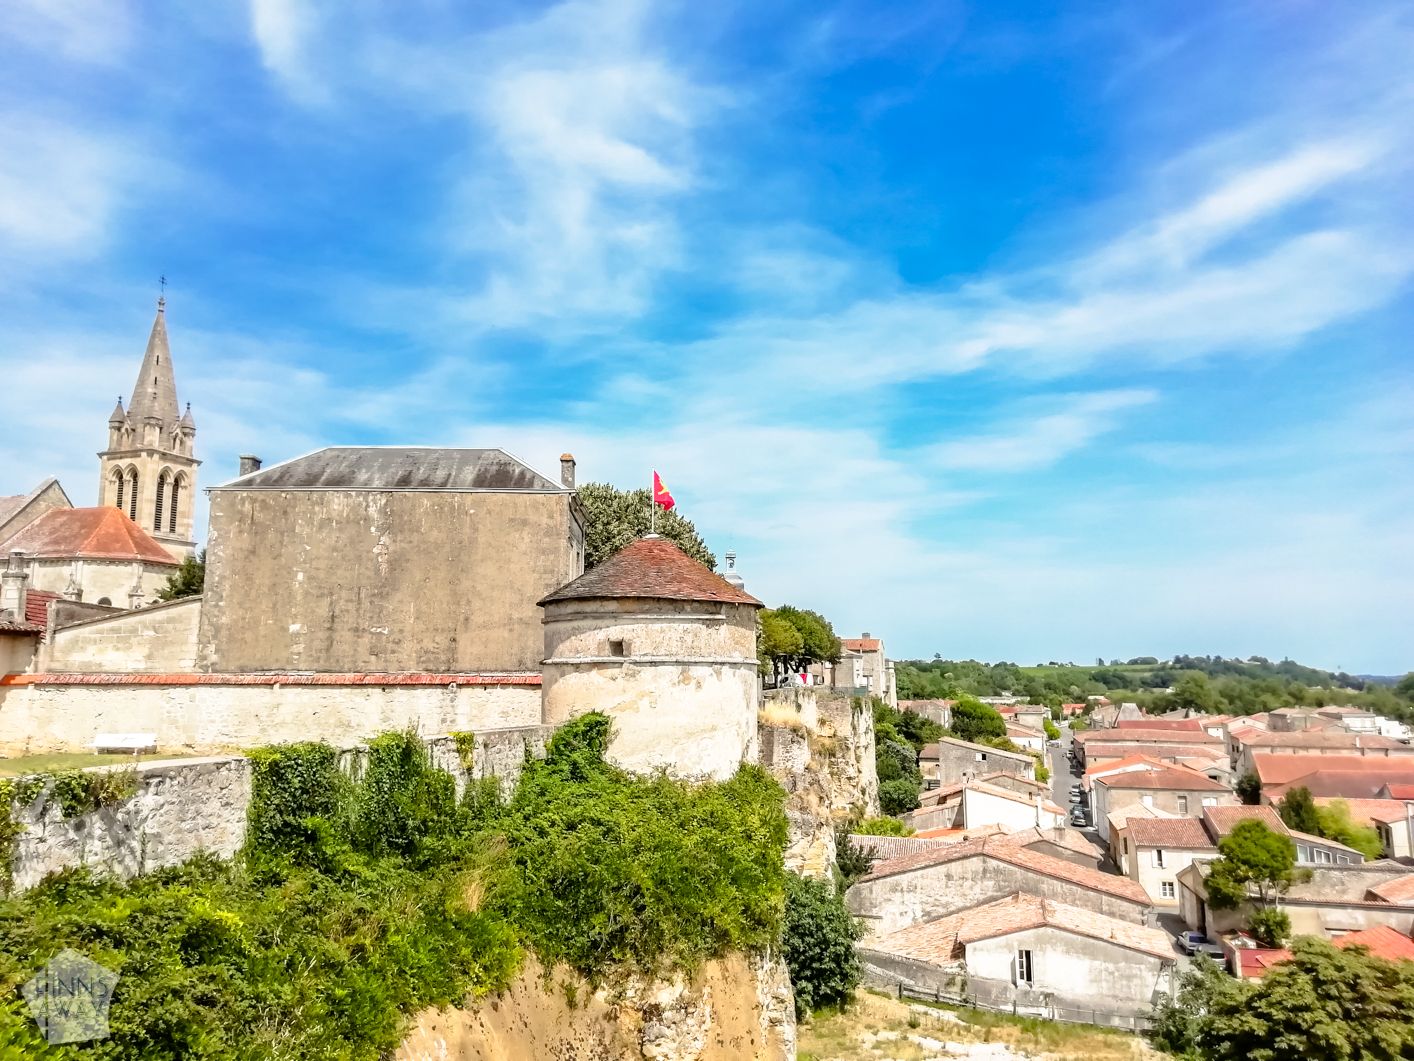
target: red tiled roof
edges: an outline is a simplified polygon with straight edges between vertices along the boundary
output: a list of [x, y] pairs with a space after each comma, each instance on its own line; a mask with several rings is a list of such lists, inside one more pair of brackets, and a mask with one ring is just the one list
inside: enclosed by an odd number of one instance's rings
[[0, 547], [0, 552], [6, 553], [17, 550], [39, 559], [76, 557], [94, 559], [132, 561], [177, 567], [178, 561], [125, 514], [114, 506], [88, 508], [51, 509], [21, 529]]
[[48, 614], [51, 603], [60, 597], [58, 593], [45, 591], [29, 590], [26, 594], [25, 618], [27, 622], [43, 627], [47, 624]]
[[1273, 806], [1259, 806], [1243, 805], [1241, 806], [1221, 806], [1207, 807], [1203, 809], [1203, 818], [1215, 839], [1221, 839], [1229, 834], [1240, 822], [1248, 820], [1258, 820], [1270, 830], [1284, 835], [1290, 832]]
[[1169, 743], [1195, 745], [1222, 744], [1222, 739], [1199, 730], [1167, 728], [1148, 728], [1122, 729], [1116, 728], [1088, 730], [1074, 735], [1074, 740], [1085, 746], [1091, 743], [1136, 744], [1158, 744]]
[[1414, 783], [1392, 783], [1387, 785], [1389, 798], [1395, 800], [1401, 800], [1414, 801]]
[[1123, 772], [1094, 779], [1094, 784], [1102, 784], [1112, 789], [1195, 791], [1212, 791], [1229, 792], [1228, 787], [1193, 770], [1175, 765], [1153, 770]]
[[1242, 730], [1231, 734], [1237, 743], [1254, 749], [1263, 747], [1338, 748], [1382, 750], [1406, 747], [1398, 742], [1378, 735], [1341, 732], [1309, 731], [1281, 732], [1254, 730]]
[[871, 652], [880, 651], [882, 646], [880, 639], [874, 638], [860, 638], [856, 639], [841, 639], [841, 646], [846, 650], [857, 652]]
[[1371, 956], [1391, 961], [1407, 961], [1414, 960], [1414, 939], [1387, 925], [1380, 925], [1345, 934], [1334, 941], [1334, 945], [1342, 949], [1353, 946], [1362, 946], [1367, 948]]
[[1125, 758], [1138, 754], [1163, 759], [1186, 758], [1206, 758], [1220, 753], [1220, 749], [1215, 746], [1191, 745], [1180, 745], [1161, 743], [1097, 743], [1086, 746], [1084, 750], [1086, 761], [1097, 758]]
[[[861, 881], [869, 881], [973, 857], [989, 857], [1043, 875], [1109, 894], [1146, 907], [1151, 904], [1147, 893], [1137, 882], [1128, 878], [1077, 865], [1059, 858], [1029, 849], [1008, 835], [980, 838], [941, 847], [935, 851], [921, 851], [911, 855], [876, 863]], [[1028, 842], [1034, 842], [1033, 835]]]
[[471, 686], [540, 686], [543, 678], [537, 673], [478, 674], [474, 673], [272, 673], [246, 674], [194, 673], [149, 674], [129, 673], [39, 673], [0, 675], [0, 686], [45, 685], [76, 686], [80, 685], [235, 686], [416, 686], [457, 684]]
[[1167, 730], [1204, 731], [1204, 719], [1196, 717], [1182, 720], [1157, 718], [1151, 719], [1119, 719], [1113, 729], [1122, 730]]
[[1018, 891], [1004, 898], [931, 921], [917, 924], [864, 942], [866, 948], [927, 962], [946, 962], [961, 956], [957, 951], [970, 943], [1043, 927], [1049, 927], [1170, 960], [1177, 958], [1166, 932], [1125, 922], [1066, 904]]
[[1186, 817], [1170, 818], [1133, 818], [1128, 823], [1129, 836], [1136, 846], [1167, 848], [1206, 849], [1214, 848], [1214, 842], [1199, 819]]
[[1357, 822], [1379, 822], [1387, 824], [1404, 821], [1409, 814], [1404, 801], [1399, 799], [1367, 798], [1349, 798], [1320, 796], [1315, 801], [1319, 806], [1326, 807], [1336, 803], [1342, 803], [1346, 805], [1353, 820]]
[[1414, 874], [1410, 874], [1376, 886], [1369, 889], [1369, 893], [1380, 900], [1395, 904], [1401, 904], [1414, 903]]
[[1290, 959], [1293, 953], [1285, 948], [1267, 948], [1239, 947], [1232, 950], [1239, 967], [1239, 979], [1252, 979], [1261, 978], [1275, 966]]
[[689, 557], [674, 543], [658, 535], [636, 540], [587, 572], [541, 599], [539, 605], [565, 601], [611, 598], [633, 598], [708, 601], [762, 606], [762, 602], [728, 582], [699, 562]]
[[1307, 787], [1314, 796], [1371, 798], [1388, 783], [1414, 783], [1414, 756], [1289, 754], [1256, 752], [1252, 758], [1266, 798], [1276, 799], [1291, 787]]
[[1148, 755], [1136, 753], [1115, 761], [1094, 766], [1087, 769], [1084, 776], [1088, 778], [1104, 773], [1122, 772], [1129, 767], [1143, 765], [1155, 767], [1160, 767], [1164, 765], [1161, 760]]

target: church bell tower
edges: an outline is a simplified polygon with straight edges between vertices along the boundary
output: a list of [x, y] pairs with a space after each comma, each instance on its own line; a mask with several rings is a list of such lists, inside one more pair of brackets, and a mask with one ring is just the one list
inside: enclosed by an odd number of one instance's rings
[[121, 397], [108, 421], [108, 446], [100, 454], [100, 505], [118, 507], [179, 560], [194, 554], [193, 513], [197, 471], [201, 462], [194, 457], [195, 426], [189, 403], [183, 413], [179, 409], [165, 320], [165, 297], [158, 299], [156, 315], [135, 386], [125, 412]]

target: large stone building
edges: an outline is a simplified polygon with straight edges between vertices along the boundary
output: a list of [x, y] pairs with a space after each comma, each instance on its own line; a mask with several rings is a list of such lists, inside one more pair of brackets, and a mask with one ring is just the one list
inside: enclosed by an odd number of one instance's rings
[[630, 544], [603, 563], [544, 597], [543, 721], [552, 727], [590, 710], [604, 711], [613, 719], [615, 733], [610, 755], [623, 766], [647, 771], [662, 766], [681, 773], [728, 777], [743, 760], [754, 759], [760, 684], [756, 643], [756, 613], [762, 602], [689, 557], [668, 540], [653, 534]]
[[204, 606], [201, 613], [198, 657], [203, 670], [214, 672], [355, 672], [538, 673], [543, 643], [537, 600], [583, 572], [583, 515], [575, 498], [572, 459], [562, 463], [562, 482], [553, 482], [502, 450], [404, 447], [332, 447], [243, 475], [212, 490]]

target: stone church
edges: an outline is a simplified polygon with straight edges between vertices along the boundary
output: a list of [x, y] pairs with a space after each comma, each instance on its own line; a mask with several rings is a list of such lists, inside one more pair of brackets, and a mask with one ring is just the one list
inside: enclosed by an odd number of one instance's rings
[[161, 299], [126, 412], [120, 399], [107, 424], [107, 447], [99, 453], [100, 477], [96, 507], [74, 507], [58, 480], [49, 478], [28, 494], [0, 498], [0, 554], [8, 571], [23, 571], [29, 593], [104, 607], [130, 610], [151, 602], [183, 559], [195, 553], [193, 514], [198, 461], [194, 454], [195, 425], [190, 408], [179, 408], [165, 317], [165, 299]]

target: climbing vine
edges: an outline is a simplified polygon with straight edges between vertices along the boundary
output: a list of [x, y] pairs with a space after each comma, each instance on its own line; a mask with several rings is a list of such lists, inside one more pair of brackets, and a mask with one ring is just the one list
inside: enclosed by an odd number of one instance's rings
[[138, 777], [135, 769], [129, 768], [121, 770], [103, 770], [95, 771], [69, 770], [53, 776], [49, 797], [57, 803], [64, 819], [69, 820], [105, 807], [113, 806], [123, 802], [135, 795], [138, 787]]

